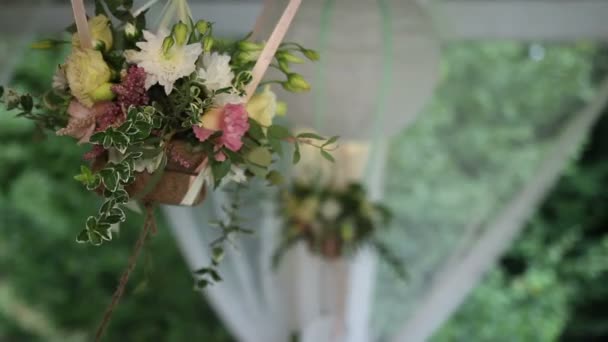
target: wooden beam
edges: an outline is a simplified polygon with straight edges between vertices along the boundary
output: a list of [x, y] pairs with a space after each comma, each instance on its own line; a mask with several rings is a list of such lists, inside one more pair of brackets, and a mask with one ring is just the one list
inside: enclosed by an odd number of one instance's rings
[[[221, 1], [199, 2], [191, 4], [192, 13], [195, 19], [206, 19], [215, 22], [214, 31], [218, 34], [229, 37], [240, 35], [249, 31], [253, 28], [256, 16], [261, 9], [261, 3], [250, 1], [241, 0], [237, 1]], [[12, 5], [0, 4], [0, 36], [17, 34], [27, 29], [31, 19], [38, 7], [30, 5]], [[72, 11], [68, 3], [59, 5], [49, 6], [45, 10], [44, 16], [37, 18], [35, 29], [39, 34], [51, 35], [59, 33], [73, 21]], [[160, 5], [156, 5], [155, 9], [162, 9], [162, 1], [158, 1]], [[87, 12], [92, 15], [93, 11], [90, 6]]]
[[[463, 0], [456, 1], [450, 0], [418, 0], [428, 9], [440, 36], [445, 40], [494, 40], [499, 39], [534, 41], [564, 41], [591, 40], [608, 41], [608, 26], [604, 23], [608, 15], [608, 2], [601, 0]], [[226, 36], [235, 36], [251, 30], [261, 6], [260, 1], [237, 0], [231, 1], [216, 1], [194, 2], [191, 6], [194, 17], [215, 20], [217, 32]], [[24, 29], [24, 23], [36, 7], [32, 5], [14, 5], [0, 4], [0, 34], [15, 34]], [[72, 22], [71, 11], [67, 3], [47, 8], [46, 13], [37, 23], [37, 31], [46, 34], [62, 30], [68, 22]]]
[[503, 40], [547, 41], [608, 40], [608, 26], [605, 21], [608, 16], [608, 2], [603, 0], [505, 0], [501, 1], [471, 0], [449, 1], [427, 1], [426, 4], [440, 36], [446, 40]]

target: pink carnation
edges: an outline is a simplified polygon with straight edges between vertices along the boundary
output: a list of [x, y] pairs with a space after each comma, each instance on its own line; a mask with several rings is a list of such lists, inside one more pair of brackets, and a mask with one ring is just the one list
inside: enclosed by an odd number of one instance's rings
[[[243, 144], [242, 138], [249, 129], [248, 114], [243, 104], [228, 104], [223, 107], [219, 113], [219, 129], [222, 133], [217, 142], [217, 147], [225, 147], [234, 152], [240, 150]], [[205, 141], [216, 131], [205, 127], [194, 126], [193, 129], [196, 137], [201, 141]], [[219, 156], [221, 160], [223, 156]]]
[[242, 145], [243, 145], [242, 138], [249, 129], [248, 114], [243, 104], [228, 104], [224, 108], [223, 117], [221, 121], [221, 129], [223, 133], [220, 139], [220, 143], [230, 150], [235, 152], [241, 149]]

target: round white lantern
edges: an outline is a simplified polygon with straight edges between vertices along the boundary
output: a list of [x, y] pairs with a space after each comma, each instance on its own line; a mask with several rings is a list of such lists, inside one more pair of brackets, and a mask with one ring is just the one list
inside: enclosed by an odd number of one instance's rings
[[[430, 19], [414, 0], [304, 0], [285, 40], [297, 42], [308, 48], [317, 49], [321, 54], [321, 60], [315, 63], [308, 63], [296, 69], [313, 85], [309, 94], [293, 94], [282, 91], [278, 98], [288, 102], [288, 116], [296, 126], [313, 127], [324, 134], [339, 135], [346, 139], [367, 139], [378, 136], [389, 137], [401, 131], [420, 111], [431, 95], [439, 77], [440, 59], [439, 43], [433, 31]], [[275, 2], [267, 21], [266, 34], [285, 7], [286, 0]]]

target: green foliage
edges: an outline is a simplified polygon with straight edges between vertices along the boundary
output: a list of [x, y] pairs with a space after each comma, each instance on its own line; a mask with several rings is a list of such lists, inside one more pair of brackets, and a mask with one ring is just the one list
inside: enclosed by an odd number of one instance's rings
[[[608, 230], [606, 226], [608, 215], [605, 209], [606, 189], [608, 185], [608, 162], [604, 156], [608, 143], [608, 109], [604, 114], [587, 144], [581, 159], [571, 166], [547, 199], [543, 206], [502, 260], [501, 264], [494, 268], [477, 287], [453, 317], [434, 337], [433, 341], [580, 341], [605, 340], [608, 336], [608, 306], [604, 299], [606, 295], [605, 285], [608, 280]], [[603, 53], [597, 61], [605, 65], [607, 55]]]
[[[597, 50], [592, 44], [531, 44], [512, 42], [454, 42], [443, 46], [441, 82], [426, 108], [404, 132], [391, 141], [387, 170], [385, 203], [394, 213], [393, 227], [382, 239], [408, 266], [409, 280], [407, 286], [397, 286], [391, 279], [392, 275], [388, 265], [380, 265], [375, 301], [374, 326], [384, 336], [391, 336], [407, 317], [415, 311], [436, 273], [452, 258], [458, 258], [486, 226], [530, 177], [566, 123], [594, 93], [594, 75], [592, 62]], [[531, 50], [542, 51], [542, 56], [532, 55]], [[488, 317], [495, 317], [499, 322], [501, 315], [497, 313]], [[508, 313], [517, 314], [514, 306]], [[479, 318], [470, 316], [470, 323]], [[507, 331], [502, 337], [510, 336]]]
[[238, 184], [232, 189], [223, 190], [234, 195], [230, 205], [223, 207], [226, 218], [212, 223], [212, 226], [221, 229], [221, 235], [210, 244], [212, 251], [210, 266], [199, 269], [194, 273], [197, 277], [196, 286], [199, 289], [203, 289], [209, 285], [216, 283], [222, 280], [217, 269], [224, 256], [224, 245], [236, 234], [251, 234], [254, 232], [242, 227], [242, 219], [239, 215], [241, 203], [241, 193], [243, 186]]
[[[121, 229], [111, 248], [90, 248], [73, 242], [74, 236], [86, 218], [85, 212], [93, 212], [102, 204], [99, 198], [87, 191], [72, 178], [71, 171], [76, 171], [85, 149], [74, 144], [73, 140], [65, 138], [42, 139], [30, 121], [15, 119], [12, 114], [0, 109], [0, 258], [0, 341], [54, 341], [77, 342], [92, 341], [95, 327], [109, 301], [141, 229], [143, 218], [137, 215], [121, 225]], [[232, 339], [199, 293], [192, 291], [192, 277], [164, 224], [160, 221], [158, 234], [149, 240], [106, 335], [106, 341], [231, 341]], [[60, 54], [46, 53], [42, 57], [39, 52], [27, 56], [17, 71], [16, 89], [26, 88], [36, 92], [48, 86], [51, 74]], [[94, 172], [81, 170], [81, 177], [90, 178]]]
[[[352, 183], [343, 189], [320, 188], [315, 185], [296, 183], [287, 190], [283, 191], [279, 200], [282, 205], [281, 212], [284, 221], [281, 240], [273, 256], [273, 265], [278, 265], [284, 253], [298, 241], [306, 241], [312, 251], [327, 258], [332, 258], [340, 256], [351, 256], [364, 246], [374, 247], [378, 253], [394, 270], [397, 275], [404, 279], [406, 272], [400, 259], [382, 242], [377, 238], [387, 226], [390, 221], [391, 213], [385, 206], [370, 201], [363, 186], [357, 183]], [[305, 137], [316, 139], [314, 134], [306, 133]], [[317, 137], [322, 140], [325, 138]]]

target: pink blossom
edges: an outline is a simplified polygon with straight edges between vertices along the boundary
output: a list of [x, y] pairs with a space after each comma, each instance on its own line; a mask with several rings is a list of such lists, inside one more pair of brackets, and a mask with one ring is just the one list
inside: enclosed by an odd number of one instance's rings
[[107, 102], [103, 110], [98, 113], [96, 121], [97, 126], [96, 127], [95, 132], [105, 131], [107, 128], [117, 126], [123, 123], [126, 118], [120, 106], [114, 103]]
[[136, 66], [131, 66], [128, 70], [126, 74], [122, 79], [120, 84], [112, 86], [112, 90], [117, 96], [117, 102], [121, 105], [124, 110], [126, 110], [131, 106], [142, 106], [148, 104], [149, 100], [145, 85], [146, 74], [144, 69]]
[[185, 168], [191, 168], [192, 166], [190, 162], [181, 154], [175, 148], [171, 148], [170, 151], [170, 155], [172, 160], [180, 165]]
[[224, 113], [221, 123], [221, 129], [223, 133], [220, 139], [220, 143], [230, 150], [236, 152], [243, 146], [242, 138], [249, 129], [248, 114], [243, 104], [227, 104], [224, 108]]
[[206, 141], [215, 131], [207, 128], [196, 125], [194, 127], [193, 125], [193, 130], [196, 137], [202, 142]]
[[[218, 113], [219, 129], [222, 133], [216, 143], [218, 148], [225, 147], [232, 151], [236, 152], [240, 150], [243, 144], [242, 138], [249, 129], [248, 114], [243, 104], [227, 104], [219, 111], [214, 111], [210, 114]], [[201, 141], [206, 141], [215, 132], [214, 127], [206, 128], [203, 121], [203, 126], [194, 126], [193, 129], [196, 137]], [[216, 156], [216, 160], [220, 160], [223, 156]]]
[[69, 117], [67, 126], [61, 129], [56, 132], [57, 135], [67, 135], [79, 139], [78, 143], [87, 143], [95, 130], [97, 113], [98, 113], [105, 108], [105, 103], [99, 103], [90, 108], [88, 108], [77, 101], [73, 99], [68, 108]]

